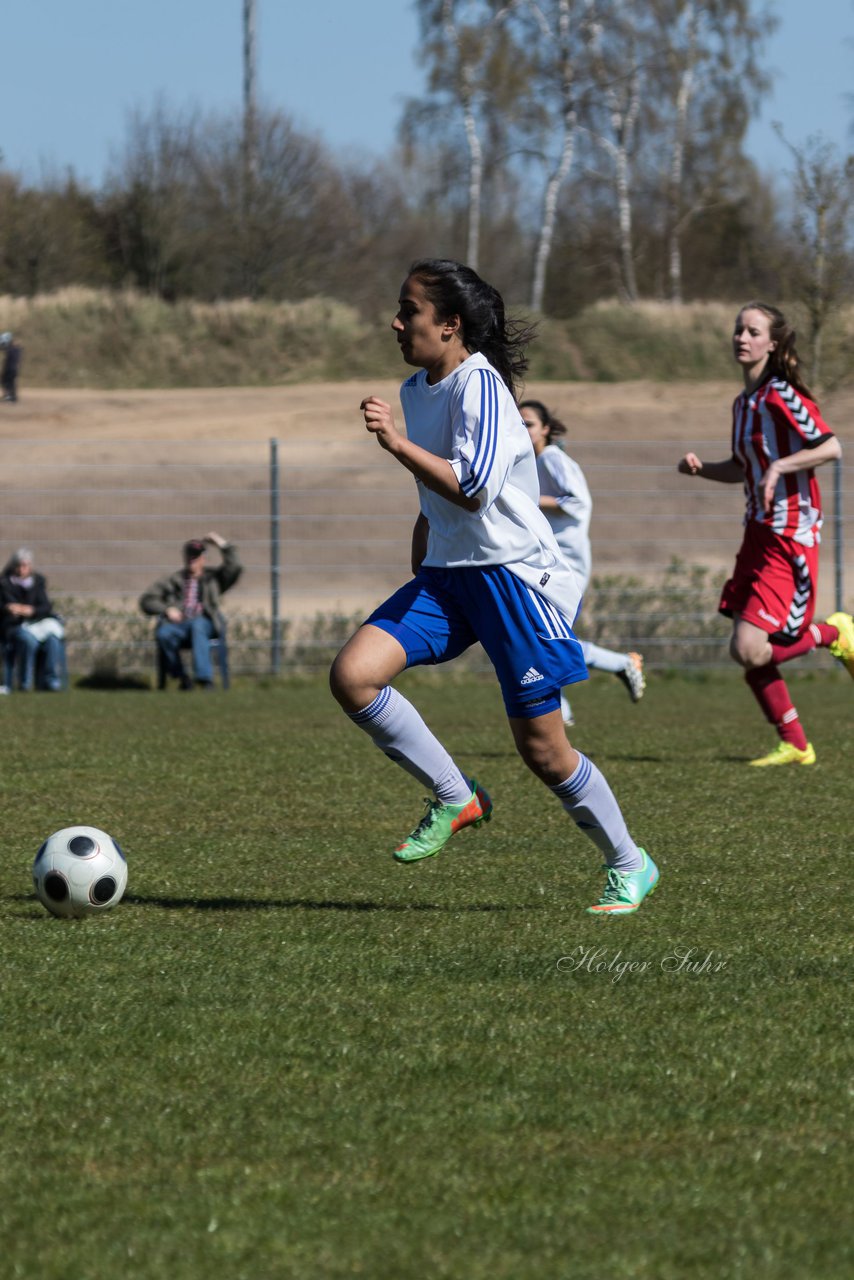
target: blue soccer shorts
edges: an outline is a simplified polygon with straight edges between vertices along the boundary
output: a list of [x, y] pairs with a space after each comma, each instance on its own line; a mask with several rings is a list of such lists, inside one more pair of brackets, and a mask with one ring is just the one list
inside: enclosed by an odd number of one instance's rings
[[406, 652], [408, 667], [442, 663], [456, 658], [476, 642], [480, 642], [496, 670], [508, 716], [515, 718], [535, 718], [560, 708], [560, 688], [588, 678], [580, 645], [566, 616], [502, 565], [446, 569], [426, 567], [373, 612], [365, 621], [395, 637]]

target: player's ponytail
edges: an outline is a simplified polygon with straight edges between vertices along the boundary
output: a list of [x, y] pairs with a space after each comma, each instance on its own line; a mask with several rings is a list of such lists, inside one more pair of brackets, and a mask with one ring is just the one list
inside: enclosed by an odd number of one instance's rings
[[801, 363], [796, 347], [796, 332], [779, 309], [769, 304], [753, 300], [741, 308], [742, 313], [748, 310], [758, 310], [768, 318], [770, 323], [770, 337], [777, 345], [769, 354], [766, 377], [781, 379], [789, 383], [795, 390], [811, 399], [813, 395], [801, 374]]
[[481, 352], [501, 376], [511, 394], [515, 397], [517, 383], [527, 368], [526, 346], [533, 336], [533, 327], [506, 316], [503, 299], [497, 290], [479, 277], [472, 269], [454, 260], [424, 259], [412, 263], [408, 276], [418, 278], [440, 321], [455, 314], [460, 316], [462, 342], [468, 352]]

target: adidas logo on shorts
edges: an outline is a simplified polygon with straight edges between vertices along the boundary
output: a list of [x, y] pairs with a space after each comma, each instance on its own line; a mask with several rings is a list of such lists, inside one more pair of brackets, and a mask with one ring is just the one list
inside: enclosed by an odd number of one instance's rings
[[544, 679], [544, 676], [535, 669], [536, 668], [531, 667], [522, 678], [520, 682], [522, 686], [530, 685]]

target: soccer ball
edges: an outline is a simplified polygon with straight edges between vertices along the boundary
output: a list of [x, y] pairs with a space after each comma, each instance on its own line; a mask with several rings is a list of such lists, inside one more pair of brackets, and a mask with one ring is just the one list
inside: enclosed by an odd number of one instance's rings
[[121, 900], [127, 885], [127, 864], [121, 849], [114, 839], [102, 830], [89, 826], [72, 826], [55, 832], [43, 843], [36, 856], [32, 871], [35, 891], [40, 901], [52, 915], [63, 918], [78, 918], [108, 910]]

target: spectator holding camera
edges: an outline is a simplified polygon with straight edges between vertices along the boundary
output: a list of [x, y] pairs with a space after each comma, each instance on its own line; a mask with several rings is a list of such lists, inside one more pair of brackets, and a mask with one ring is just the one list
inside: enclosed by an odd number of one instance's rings
[[[221, 596], [236, 583], [242, 571], [236, 548], [216, 533], [210, 532], [201, 539], [190, 539], [183, 547], [183, 568], [155, 582], [141, 597], [139, 603], [143, 613], [158, 618], [155, 637], [164, 661], [166, 673], [179, 681], [182, 689], [191, 690], [195, 684], [204, 690], [213, 688], [213, 671], [211, 657], [211, 641], [219, 637], [224, 629], [224, 622], [219, 608]], [[218, 547], [222, 563], [214, 567], [206, 564], [207, 545]], [[192, 678], [185, 672], [180, 651], [189, 647], [192, 653]]]

